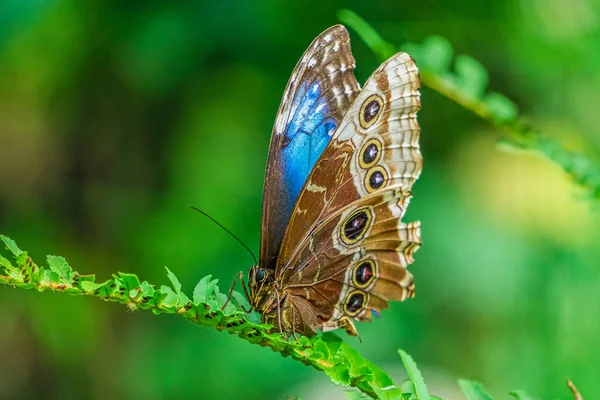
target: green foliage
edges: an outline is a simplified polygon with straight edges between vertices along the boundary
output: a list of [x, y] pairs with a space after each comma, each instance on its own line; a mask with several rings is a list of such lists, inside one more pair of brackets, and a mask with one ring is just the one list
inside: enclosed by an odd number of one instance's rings
[[462, 391], [465, 395], [468, 400], [493, 400], [491, 396], [485, 390], [480, 383], [474, 381], [464, 380], [459, 380], [459, 385]]
[[[345, 390], [346, 397], [351, 400], [361, 400], [368, 397], [389, 400], [394, 399], [435, 400], [440, 398], [430, 395], [422, 375], [412, 357], [402, 350], [398, 351], [409, 378], [400, 388], [396, 387], [389, 376], [332, 333], [328, 333], [312, 338], [302, 337], [293, 341], [286, 340], [269, 325], [251, 322], [242, 311], [232, 303], [222, 310], [227, 297], [219, 292], [217, 281], [208, 276], [201, 279], [194, 289], [192, 300], [183, 292], [181, 283], [172, 271], [166, 269], [171, 286], [162, 285], [157, 289], [146, 281], [141, 282], [135, 274], [119, 273], [103, 283], [95, 283], [95, 275], [79, 275], [62, 256], [47, 256], [48, 267], [40, 267], [8, 237], [0, 235], [2, 241], [15, 260], [16, 266], [0, 255], [0, 283], [23, 289], [35, 289], [41, 292], [48, 290], [76, 295], [86, 295], [126, 305], [132, 310], [150, 310], [155, 314], [177, 314], [197, 325], [226, 331], [252, 343], [270, 348], [274, 351], [293, 358], [324, 372], [336, 385], [357, 387], [361, 392]], [[478, 382], [459, 379], [459, 385], [468, 400], [493, 400]], [[515, 391], [510, 394], [519, 400], [534, 400], [523, 391]], [[243, 297], [238, 292], [233, 301]]]
[[414, 389], [414, 392], [416, 399], [423, 400], [429, 400], [431, 397], [428, 391], [423, 378], [417, 366], [412, 357], [402, 350], [398, 350], [405, 368], [409, 377], [409, 379]]
[[334, 334], [328, 333], [313, 338], [301, 337], [297, 340], [288, 341], [271, 326], [254, 322], [233, 303], [243, 304], [241, 293], [234, 293], [233, 300], [221, 311], [227, 296], [219, 292], [217, 281], [208, 276], [201, 279], [194, 289], [192, 300], [183, 292], [181, 283], [172, 271], [166, 269], [171, 286], [162, 285], [158, 287], [145, 281], [141, 282], [136, 275], [124, 273], [114, 274], [113, 278], [101, 283], [96, 283], [94, 275], [81, 275], [72, 269], [63, 257], [47, 256], [48, 267], [40, 267], [24, 252], [19, 249], [14, 241], [4, 236], [0, 237], [15, 260], [16, 266], [4, 257], [0, 258], [0, 282], [18, 288], [35, 289], [41, 292], [48, 290], [76, 295], [86, 295], [126, 305], [132, 310], [150, 310], [155, 314], [177, 314], [189, 321], [201, 326], [213, 328], [233, 334], [251, 343], [270, 348], [274, 351], [293, 358], [324, 372], [335, 384], [355, 387], [373, 398], [395, 399], [401, 394], [387, 374], [364, 358], [356, 351]]
[[519, 400], [536, 400], [535, 398], [529, 395], [525, 392], [521, 390], [517, 390], [510, 393], [511, 396]]
[[[419, 68], [422, 83], [452, 100], [490, 122], [502, 130], [505, 135], [503, 143], [526, 150], [538, 151], [556, 163], [578, 184], [585, 189], [590, 197], [600, 200], [600, 168], [591, 161], [587, 156], [568, 150], [555, 140], [542, 134], [519, 117], [517, 105], [504, 95], [488, 90], [488, 73], [484, 66], [472, 57], [462, 54], [454, 55], [454, 51], [449, 41], [440, 36], [432, 36], [425, 39], [421, 44], [406, 43], [400, 47], [415, 59]], [[385, 60], [398, 51], [396, 47], [387, 42], [361, 17], [349, 10], [340, 10], [337, 17], [344, 23], [353, 28], [380, 59]]]

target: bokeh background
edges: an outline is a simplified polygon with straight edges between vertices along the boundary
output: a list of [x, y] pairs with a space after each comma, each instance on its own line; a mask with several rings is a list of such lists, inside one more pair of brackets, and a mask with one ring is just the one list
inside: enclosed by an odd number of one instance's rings
[[[596, 0], [459, 1], [316, 1], [289, 2], [4, 0], [0, 10], [0, 232], [13, 238], [40, 263], [47, 254], [63, 255], [81, 273], [97, 273], [99, 281], [117, 271], [132, 272], [153, 283], [166, 283], [165, 264], [177, 274], [189, 294], [199, 278], [212, 273], [227, 288], [236, 272], [248, 268], [252, 260], [240, 245], [186, 206], [191, 203], [206, 210], [258, 251], [263, 177], [272, 124], [289, 74], [311, 40], [336, 21], [336, 10], [345, 6], [365, 17], [391, 43], [419, 42], [432, 33], [446, 37], [458, 51], [475, 57], [489, 69], [491, 88], [512, 98], [530, 121], [570, 148], [596, 158], [600, 144], [600, 51], [600, 2]], [[396, 348], [404, 348], [417, 360], [433, 393], [459, 400], [455, 380], [460, 377], [480, 380], [499, 400], [518, 387], [542, 398], [570, 398], [563, 380], [571, 377], [588, 399], [600, 397], [600, 265], [598, 211], [554, 164], [531, 152], [507, 151], [496, 144], [500, 132], [453, 103], [424, 87], [420, 115], [425, 170], [416, 185], [407, 220], [422, 220], [424, 243], [413, 266], [418, 297], [387, 310], [379, 320], [359, 326], [363, 342], [347, 337], [363, 354], [401, 380], [403, 374]], [[0, 399], [102, 399], [216, 399], [335, 398], [343, 395], [323, 374], [232, 336], [196, 327], [175, 316], [156, 316], [98, 300], [0, 287]], [[363, 82], [380, 63], [353, 31], [351, 35], [359, 81]]]

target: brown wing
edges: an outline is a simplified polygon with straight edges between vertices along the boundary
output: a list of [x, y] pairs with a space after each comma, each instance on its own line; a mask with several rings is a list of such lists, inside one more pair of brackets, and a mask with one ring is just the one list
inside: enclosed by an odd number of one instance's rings
[[[413, 262], [413, 254], [421, 243], [419, 222], [406, 224], [400, 221], [410, 200], [410, 194], [402, 184], [398, 184], [369, 195], [340, 210], [321, 224], [312, 234], [308, 243], [299, 253], [295, 261], [300, 268], [296, 269], [286, 277], [286, 282], [282, 290], [288, 293], [290, 307], [296, 307], [294, 328], [301, 328], [303, 333], [311, 334], [307, 321], [312, 322], [312, 329], [331, 330], [343, 326], [351, 334], [356, 334], [352, 320], [363, 321], [371, 319], [373, 312], [377, 314], [386, 307], [389, 300], [403, 300], [413, 295], [414, 288], [412, 276], [406, 267]], [[291, 319], [289, 310], [286, 319]]]
[[338, 25], [325, 31], [315, 39], [306, 51], [295, 68], [287, 85], [274, 126], [269, 152], [263, 197], [263, 219], [262, 224], [260, 265], [274, 269], [287, 223], [299, 193], [310, 171], [360, 89], [353, 73], [355, 62], [351, 52], [348, 34], [344, 26]]
[[309, 239], [311, 233], [320, 222], [350, 203], [370, 193], [402, 182], [408, 191], [420, 174], [422, 167], [422, 159], [418, 142], [420, 129], [415, 115], [420, 106], [418, 70], [411, 57], [404, 53], [398, 53], [380, 66], [369, 79], [343, 120], [331, 141], [310, 175], [297, 201], [289, 223], [279, 257], [278, 274], [282, 277], [285, 270], [297, 267], [294, 262], [295, 254]]
[[[326, 330], [341, 326], [355, 334], [351, 320], [370, 319], [372, 311], [378, 312], [387, 305], [386, 300], [402, 300], [412, 293], [412, 278], [405, 268], [412, 260], [412, 254], [420, 243], [419, 224], [403, 224], [400, 219], [410, 196], [410, 188], [421, 173], [422, 159], [418, 142], [420, 130], [415, 114], [420, 108], [418, 71], [411, 57], [400, 52], [381, 65], [372, 75], [346, 115], [328, 146], [311, 173], [299, 197], [287, 228], [279, 257], [276, 275], [283, 287], [290, 288], [290, 301], [304, 296], [311, 303], [320, 327]], [[370, 228], [354, 238], [350, 244], [340, 240], [340, 223], [359, 224], [364, 218]], [[374, 276], [368, 287], [356, 287], [352, 285], [353, 273]], [[362, 215], [358, 220], [352, 214], [367, 206], [372, 210], [371, 220]], [[402, 212], [394, 211], [394, 203], [403, 203]], [[348, 313], [348, 308], [356, 308], [357, 312]], [[352, 226], [348, 226], [348, 234], [352, 237]]]

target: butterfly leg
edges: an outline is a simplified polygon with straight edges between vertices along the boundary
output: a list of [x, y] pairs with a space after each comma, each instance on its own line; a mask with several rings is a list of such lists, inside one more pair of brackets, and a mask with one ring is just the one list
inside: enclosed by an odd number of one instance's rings
[[296, 324], [294, 312], [295, 308], [293, 304], [292, 303], [292, 308], [291, 312], [292, 316], [292, 335], [294, 339], [295, 340], [299, 339], [298, 338], [296, 334], [296, 330], [295, 327]]
[[279, 331], [282, 337], [287, 341], [287, 339], [284, 334], [282, 326], [282, 315], [281, 311], [280, 300], [279, 292], [276, 287], [275, 290], [277, 301], [277, 315]]
[[[244, 276], [242, 271], [240, 271], [235, 277], [230, 288], [226, 301], [221, 308], [222, 312], [225, 309], [227, 305], [230, 301], [232, 297], [233, 291], [237, 282], [238, 279], [241, 279], [243, 291], [246, 298], [251, 305], [252, 305], [251, 299], [248, 293], [244, 279]], [[253, 305], [248, 311], [242, 304], [241, 306], [244, 311], [244, 312], [249, 313], [253, 310]]]

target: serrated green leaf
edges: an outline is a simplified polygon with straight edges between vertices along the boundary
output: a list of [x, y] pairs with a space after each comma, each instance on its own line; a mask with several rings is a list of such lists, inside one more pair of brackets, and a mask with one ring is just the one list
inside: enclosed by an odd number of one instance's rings
[[74, 274], [73, 270], [70, 266], [66, 261], [64, 257], [48, 255], [47, 258], [47, 262], [49, 266], [50, 270], [54, 271], [59, 275], [61, 279], [65, 280], [67, 282], [71, 282]]
[[80, 284], [84, 282], [95, 282], [95, 274], [88, 274], [84, 275], [76, 275], [74, 279], [75, 280]]
[[143, 305], [147, 303], [154, 297], [155, 293], [153, 286], [146, 281], [145, 281], [140, 284], [140, 292], [139, 297], [142, 301]]
[[[226, 294], [220, 293], [216, 293], [217, 302], [219, 310], [220, 308], [221, 310], [223, 306], [227, 301], [228, 297]], [[236, 306], [230, 301], [231, 302], [228, 302], [226, 307], [223, 311], [225, 315], [229, 315], [230, 314], [238, 311]]]
[[16, 242], [9, 238], [3, 235], [0, 235], [0, 238], [4, 243], [7, 249], [16, 257], [20, 256], [23, 252], [17, 247]]
[[83, 291], [90, 292], [95, 291], [103, 285], [94, 282], [88, 281], [84, 281], [79, 284], [79, 285]]
[[461, 389], [464, 394], [468, 400], [494, 400], [487, 392], [479, 382], [460, 379], [458, 382]]
[[345, 363], [338, 363], [332, 368], [327, 371], [326, 372], [334, 383], [339, 384], [346, 386], [350, 385], [351, 379], [349, 372], [348, 367]]
[[417, 399], [422, 400], [429, 400], [430, 396], [422, 376], [416, 364], [410, 355], [400, 349], [398, 351], [399, 353], [410, 380], [414, 386], [414, 393]]
[[208, 292], [209, 284], [211, 281], [212, 275], [207, 275], [200, 280], [196, 286], [193, 293], [193, 299], [195, 304], [204, 303], [208, 303]]
[[43, 281], [44, 281], [48, 283], [59, 284], [60, 282], [60, 277], [58, 273], [54, 271], [47, 269], [45, 269], [43, 273]]
[[491, 92], [486, 96], [485, 101], [491, 113], [496, 121], [501, 122], [507, 122], [514, 121], [518, 116], [518, 109], [514, 102], [513, 102], [505, 96], [501, 94], [495, 92]]
[[7, 268], [11, 268], [12, 266], [11, 262], [7, 259], [3, 257], [0, 254], [0, 266]]
[[488, 73], [483, 65], [472, 57], [460, 54], [456, 57], [455, 64], [455, 71], [458, 78], [458, 85], [466, 94], [475, 99], [481, 99], [485, 93], [488, 82]]
[[20, 279], [21, 277], [21, 273], [19, 269], [13, 266], [9, 260], [1, 256], [0, 257], [0, 266], [2, 266], [10, 277], [14, 279]]
[[111, 297], [112, 295], [116, 290], [117, 289], [115, 281], [112, 279], [110, 279], [102, 283], [100, 283], [100, 286], [94, 291], [96, 292], [98, 297]]
[[165, 267], [165, 268], [167, 272], [168, 279], [169, 279], [176, 293], [180, 293], [181, 291], [182, 286], [180, 282], [176, 276], [172, 273], [168, 267]]
[[449, 72], [451, 65], [454, 51], [451, 44], [446, 38], [439, 36], [429, 36], [415, 49], [413, 49], [411, 54], [420, 68], [435, 73], [443, 75]]
[[169, 286], [162, 285], [160, 289], [161, 296], [160, 297], [160, 301], [159, 305], [162, 307], [177, 308], [178, 296]]
[[386, 386], [382, 387], [378, 386], [373, 387], [373, 389], [379, 399], [390, 400], [394, 400], [399, 398], [403, 395], [401, 390], [394, 386]]
[[320, 355], [321, 360], [322, 359], [329, 359], [331, 355], [329, 347], [327, 345], [323, 340], [317, 339], [313, 344], [314, 352], [315, 350], [314, 356]]
[[372, 375], [373, 373], [370, 368], [367, 364], [366, 360], [359, 355], [358, 357], [353, 357], [350, 363], [350, 372], [351, 376], [355, 377], [362, 376]]
[[515, 398], [519, 400], [537, 400], [537, 399], [527, 394], [525, 391], [521, 390], [515, 390], [517, 391], [510, 392], [510, 395]]
[[186, 307], [189, 305], [191, 305], [191, 302], [189, 298], [185, 293], [181, 292], [176, 295], [178, 295], [177, 304], [178, 307]]
[[326, 343], [328, 346], [332, 354], [333, 355], [337, 353], [341, 347], [343, 343], [342, 339], [338, 336], [332, 332], [324, 332], [321, 337], [322, 341]]
[[119, 272], [118, 277], [121, 281], [126, 290], [129, 291], [134, 290], [139, 288], [140, 284], [139, 278], [134, 274], [123, 273]]
[[244, 308], [248, 311], [251, 307], [248, 301], [244, 295], [234, 290], [232, 293], [233, 298], [239, 306]]
[[16, 264], [19, 266], [22, 266], [26, 264], [27, 262], [28, 257], [27, 252], [23, 251], [21, 254], [15, 257]]

